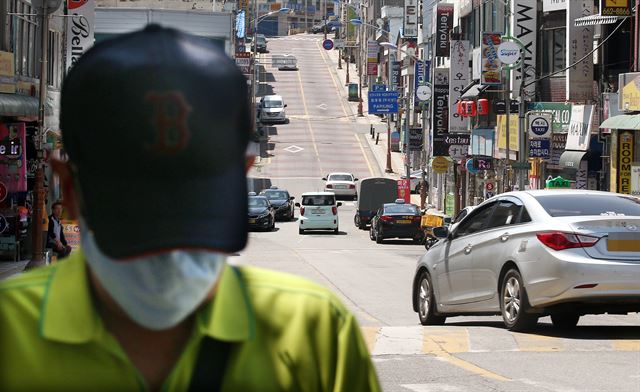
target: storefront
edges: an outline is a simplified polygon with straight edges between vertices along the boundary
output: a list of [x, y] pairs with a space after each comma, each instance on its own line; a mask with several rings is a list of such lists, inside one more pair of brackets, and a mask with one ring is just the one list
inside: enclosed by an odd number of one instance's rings
[[627, 114], [612, 117], [606, 120], [601, 124], [600, 128], [604, 128], [611, 129], [611, 146], [610, 175], [610, 190], [615, 192], [640, 196], [640, 139], [638, 132], [640, 129], [640, 114]]

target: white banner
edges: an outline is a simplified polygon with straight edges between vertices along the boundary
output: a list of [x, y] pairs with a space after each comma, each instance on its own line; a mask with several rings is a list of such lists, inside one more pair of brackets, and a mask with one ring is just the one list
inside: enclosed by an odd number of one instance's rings
[[428, 41], [429, 37], [433, 34], [433, 20], [434, 8], [437, 1], [435, 0], [424, 0], [422, 9], [423, 13], [422, 17], [423, 19], [422, 34], [423, 32], [423, 41]]
[[590, 138], [593, 112], [593, 105], [572, 105], [571, 120], [566, 143], [565, 150], [586, 151], [588, 150]]
[[566, 0], [543, 0], [543, 12], [557, 11], [562, 10], [566, 10]]
[[417, 0], [404, 0], [404, 13], [403, 34], [405, 38], [416, 38], [418, 35], [418, 7]]
[[[525, 84], [535, 79], [536, 56], [536, 36], [537, 30], [536, 26], [537, 4], [537, 0], [512, 0], [512, 10], [514, 16], [512, 19], [511, 26], [514, 36], [521, 42], [524, 47], [524, 56]], [[512, 71], [511, 80], [512, 99], [520, 96], [520, 87], [522, 79], [521, 71], [521, 67], [517, 67]], [[527, 98], [535, 98], [535, 82], [525, 87], [524, 94]]]
[[[575, 63], [593, 49], [593, 26], [585, 26], [575, 27], [574, 20], [581, 17], [593, 15], [593, 2], [589, 0], [567, 0], [566, 24], [567, 28], [566, 40], [566, 65], [568, 66]], [[593, 99], [593, 56], [588, 56], [585, 60], [567, 70], [566, 81], [566, 100], [571, 101], [585, 101]]]
[[456, 107], [456, 103], [461, 95], [461, 91], [469, 84], [469, 41], [452, 40], [450, 48], [449, 90], [449, 133], [455, 133], [468, 132], [468, 119], [461, 116], [457, 113]]
[[66, 53], [66, 63], [67, 71], [79, 58], [87, 49], [93, 45], [94, 41], [95, 11], [95, 0], [67, 0], [68, 14], [72, 16], [67, 19], [67, 29], [66, 34], [67, 38]]

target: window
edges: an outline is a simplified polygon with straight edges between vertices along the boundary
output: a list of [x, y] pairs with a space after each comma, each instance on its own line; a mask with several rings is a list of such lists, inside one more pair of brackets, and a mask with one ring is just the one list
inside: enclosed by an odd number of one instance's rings
[[48, 61], [47, 66], [47, 85], [54, 87], [59, 87], [60, 83], [60, 55], [59, 57], [60, 49], [59, 45], [60, 41], [60, 32], [49, 31], [48, 53], [47, 60]]
[[558, 27], [560, 28], [555, 28], [543, 30], [543, 40], [542, 44], [544, 45], [543, 56], [543, 74], [559, 71], [566, 67], [566, 31], [565, 27]]
[[335, 203], [335, 197], [327, 195], [314, 195], [312, 196], [303, 196], [302, 201], [302, 205], [309, 206], [333, 206]]
[[385, 209], [384, 213], [387, 214], [408, 214], [417, 215], [418, 211], [417, 206], [410, 204], [396, 204], [394, 205], [388, 205], [384, 207]]
[[591, 194], [583, 195], [568, 194], [566, 195], [556, 195], [536, 196], [536, 199], [551, 217], [578, 216], [631, 216], [635, 217], [640, 216], [640, 199], [629, 196]]
[[467, 219], [461, 222], [455, 231], [454, 236], [455, 238], [466, 235], [472, 234], [482, 230], [486, 228], [488, 219], [492, 212], [497, 202], [493, 202], [481, 208], [475, 210], [471, 212]]
[[[523, 205], [507, 200], [500, 200], [497, 204], [487, 228], [492, 228], [511, 225], [524, 222], [525, 221], [530, 221], [530, 219], [522, 221], [521, 216], [521, 212], [526, 212]], [[526, 214], [526, 218], [528, 218], [528, 214]]]
[[15, 71], [17, 75], [32, 77], [36, 77], [36, 60], [37, 22], [37, 17], [32, 14], [36, 11], [28, 4], [20, 0], [13, 0], [10, 4], [9, 11], [18, 15], [11, 15], [9, 24], [10, 38], [10, 49], [14, 52], [15, 58]]

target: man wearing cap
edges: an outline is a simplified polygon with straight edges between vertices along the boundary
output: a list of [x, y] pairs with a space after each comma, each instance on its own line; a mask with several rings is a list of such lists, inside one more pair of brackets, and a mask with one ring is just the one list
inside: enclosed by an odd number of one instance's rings
[[252, 161], [244, 156], [253, 121], [245, 78], [228, 57], [210, 41], [156, 26], [96, 44], [73, 66], [64, 83], [61, 102], [61, 127], [70, 162], [51, 162], [63, 186], [64, 200], [72, 218], [80, 219], [82, 248], [63, 262], [23, 274], [0, 283], [0, 391], [26, 390], [277, 391], [376, 391], [381, 388], [355, 318], [329, 290], [296, 276], [249, 267], [234, 267], [226, 263], [226, 255], [244, 248], [247, 237], [247, 195], [245, 174]]

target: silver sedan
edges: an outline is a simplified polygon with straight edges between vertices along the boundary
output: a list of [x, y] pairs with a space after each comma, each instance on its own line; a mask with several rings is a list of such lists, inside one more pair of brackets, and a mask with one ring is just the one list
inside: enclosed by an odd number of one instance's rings
[[581, 315], [590, 314], [640, 312], [640, 199], [627, 195], [605, 192], [570, 190], [512, 191], [487, 200], [471, 212], [449, 232], [446, 228], [436, 228], [433, 233], [442, 238], [419, 260], [413, 282], [413, 307], [423, 325], [444, 323], [447, 316], [470, 314], [483, 315], [501, 314], [506, 327], [511, 330], [526, 330], [535, 326], [539, 317], [550, 315], [554, 326], [561, 328], [575, 328]]

